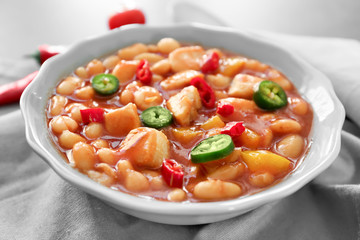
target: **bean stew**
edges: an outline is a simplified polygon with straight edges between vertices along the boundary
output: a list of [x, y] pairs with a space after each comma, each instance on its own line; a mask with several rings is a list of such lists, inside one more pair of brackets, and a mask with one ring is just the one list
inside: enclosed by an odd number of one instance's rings
[[153, 44], [136, 43], [120, 49], [111, 55], [94, 59], [83, 66], [79, 66], [68, 76], [62, 79], [51, 94], [46, 111], [49, 133], [56, 147], [70, 165], [96, 182], [112, 189], [137, 196], [175, 202], [199, 202], [228, 200], [256, 193], [277, 184], [294, 171], [304, 159], [311, 144], [311, 130], [313, 118], [313, 111], [310, 105], [300, 94], [293, 83], [278, 70], [257, 60], [223, 49], [206, 47], [196, 44], [182, 43], [172, 38], [164, 38]]

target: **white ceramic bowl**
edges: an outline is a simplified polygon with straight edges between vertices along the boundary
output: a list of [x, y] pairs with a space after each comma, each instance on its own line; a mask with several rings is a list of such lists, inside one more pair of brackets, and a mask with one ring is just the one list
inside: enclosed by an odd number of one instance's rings
[[[256, 35], [228, 28], [210, 26], [199, 24], [188, 24], [163, 27], [135, 26], [128, 26], [112, 31], [105, 35], [89, 39], [76, 44], [67, 51], [45, 62], [36, 78], [23, 93], [20, 103], [26, 126], [26, 137], [31, 146], [53, 169], [61, 177], [84, 191], [101, 199], [119, 210], [134, 216], [148, 220], [162, 223], [188, 225], [215, 222], [237, 216], [265, 204], [285, 197], [293, 193], [305, 185], [328, 167], [338, 155], [340, 148], [340, 134], [345, 115], [343, 107], [334, 93], [331, 83], [325, 76], [298, 57], [294, 53], [272, 43], [266, 42]], [[232, 200], [206, 203], [180, 203], [166, 202], [136, 197], [104, 187], [69, 166], [54, 146], [48, 134], [45, 113], [46, 105], [52, 90], [61, 78], [69, 74], [78, 66], [83, 65], [94, 58], [98, 58], [111, 53], [135, 42], [155, 43], [163, 37], [172, 37], [180, 41], [197, 43], [207, 46], [225, 48], [233, 52], [246, 55], [271, 65], [284, 73], [296, 86], [302, 94], [311, 104], [314, 110], [314, 115], [312, 137], [313, 143], [307, 156], [294, 173], [278, 184], [262, 192]]]

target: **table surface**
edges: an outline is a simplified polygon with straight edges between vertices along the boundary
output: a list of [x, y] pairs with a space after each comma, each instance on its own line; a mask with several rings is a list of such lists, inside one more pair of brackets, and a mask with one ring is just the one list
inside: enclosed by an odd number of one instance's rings
[[57, 1], [35, 0], [30, 1], [14, 0], [0, 0], [0, 7], [0, 57], [12, 59], [22, 59], [25, 55], [33, 52], [39, 44], [64, 45], [69, 45], [88, 37], [108, 32], [107, 23], [108, 16], [115, 11], [122, 10], [124, 6], [141, 8], [146, 13], [147, 25], [167, 25], [176, 22], [184, 22], [195, 21], [225, 25], [240, 28], [256, 29], [295, 34], [352, 38], [360, 40], [360, 13], [360, 0], [319, 0], [315, 1], [309, 0], [295, 0], [291, 1], [281, 0], [256, 0], [252, 1], [240, 0], [224, 0], [220, 1], [212, 0], [186, 1], [174, 0], [109, 0], [105, 1], [87, 0], [67, 0]]

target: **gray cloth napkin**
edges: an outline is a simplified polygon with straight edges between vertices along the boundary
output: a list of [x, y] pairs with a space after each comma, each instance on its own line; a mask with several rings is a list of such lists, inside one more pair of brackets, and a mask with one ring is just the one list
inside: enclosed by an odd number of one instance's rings
[[[360, 114], [357, 110], [360, 93], [359, 87], [360, 81], [360, 43], [352, 40], [290, 36], [267, 33], [258, 33], [271, 40], [282, 43], [298, 53], [330, 78], [339, 97], [345, 106], [349, 120], [346, 121], [342, 134], [342, 143], [340, 155], [332, 165], [323, 173], [296, 193], [284, 199], [268, 204], [238, 217], [217, 223], [193, 226], [180, 226], [160, 224], [139, 219], [120, 212], [94, 197], [85, 193], [58, 177], [28, 145], [25, 138], [23, 120], [17, 104], [0, 108], [0, 239], [173, 239], [335, 239], [360, 239], [360, 140], [359, 136]], [[36, 66], [32, 62], [20, 61], [0, 60], [0, 83], [19, 78], [35, 70]]]

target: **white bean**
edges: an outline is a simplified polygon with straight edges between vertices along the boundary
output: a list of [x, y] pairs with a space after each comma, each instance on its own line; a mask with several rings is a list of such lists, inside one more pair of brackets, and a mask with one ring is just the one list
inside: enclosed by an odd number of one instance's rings
[[185, 191], [184, 191], [181, 189], [177, 188], [168, 193], [167, 199], [170, 201], [176, 202], [180, 202], [185, 200], [186, 199], [186, 195]]
[[203, 181], [197, 184], [194, 188], [194, 195], [196, 198], [208, 200], [234, 198], [241, 195], [242, 191], [241, 187], [238, 185], [230, 182], [226, 182], [221, 180], [214, 180], [210, 179], [210, 180]]
[[56, 89], [57, 93], [64, 95], [69, 95], [73, 94], [74, 91], [81, 86], [82, 82], [82, 80], [76, 77], [68, 77], [60, 83], [57, 87]]
[[96, 157], [95, 152], [92, 146], [82, 142], [79, 142], [73, 145], [72, 152], [73, 158], [75, 165], [75, 167], [82, 171], [93, 169], [96, 161]]
[[102, 136], [104, 129], [103, 125], [101, 123], [91, 122], [91, 123], [86, 126], [85, 125], [84, 132], [86, 136], [87, 137], [92, 139], [99, 138], [101, 136]]
[[285, 134], [289, 133], [293, 133], [300, 132], [301, 130], [301, 126], [297, 121], [290, 119], [278, 119], [280, 120], [275, 120], [275, 121], [271, 123], [270, 127], [272, 131], [279, 133]]
[[131, 170], [129, 171], [127, 171], [124, 184], [127, 190], [134, 192], [140, 192], [148, 190], [150, 186], [148, 179], [141, 173], [137, 171]]
[[157, 46], [160, 52], [167, 54], [168, 54], [174, 50], [180, 47], [180, 43], [176, 40], [172, 38], [162, 38], [157, 44]]
[[49, 106], [49, 111], [52, 116], [60, 115], [64, 110], [65, 106], [67, 102], [67, 98], [64, 98], [66, 97], [56, 95], [51, 98]]
[[76, 131], [78, 127], [78, 123], [76, 121], [69, 117], [65, 116], [56, 116], [50, 121], [50, 125], [52, 130], [55, 134], [61, 134], [64, 130], [68, 130], [72, 132]]
[[68, 130], [64, 130], [60, 136], [59, 137], [59, 142], [60, 146], [64, 148], [69, 149], [73, 148], [74, 145], [79, 142], [85, 142], [85, 139], [81, 136], [79, 134], [73, 133]]
[[102, 148], [97, 151], [97, 155], [99, 156], [99, 160], [104, 163], [106, 163], [112, 165], [116, 164], [117, 160], [115, 151], [109, 148]]
[[278, 153], [286, 157], [293, 158], [299, 157], [302, 152], [304, 145], [304, 140], [301, 136], [296, 134], [292, 134], [287, 136], [278, 142], [276, 146], [276, 149]]

